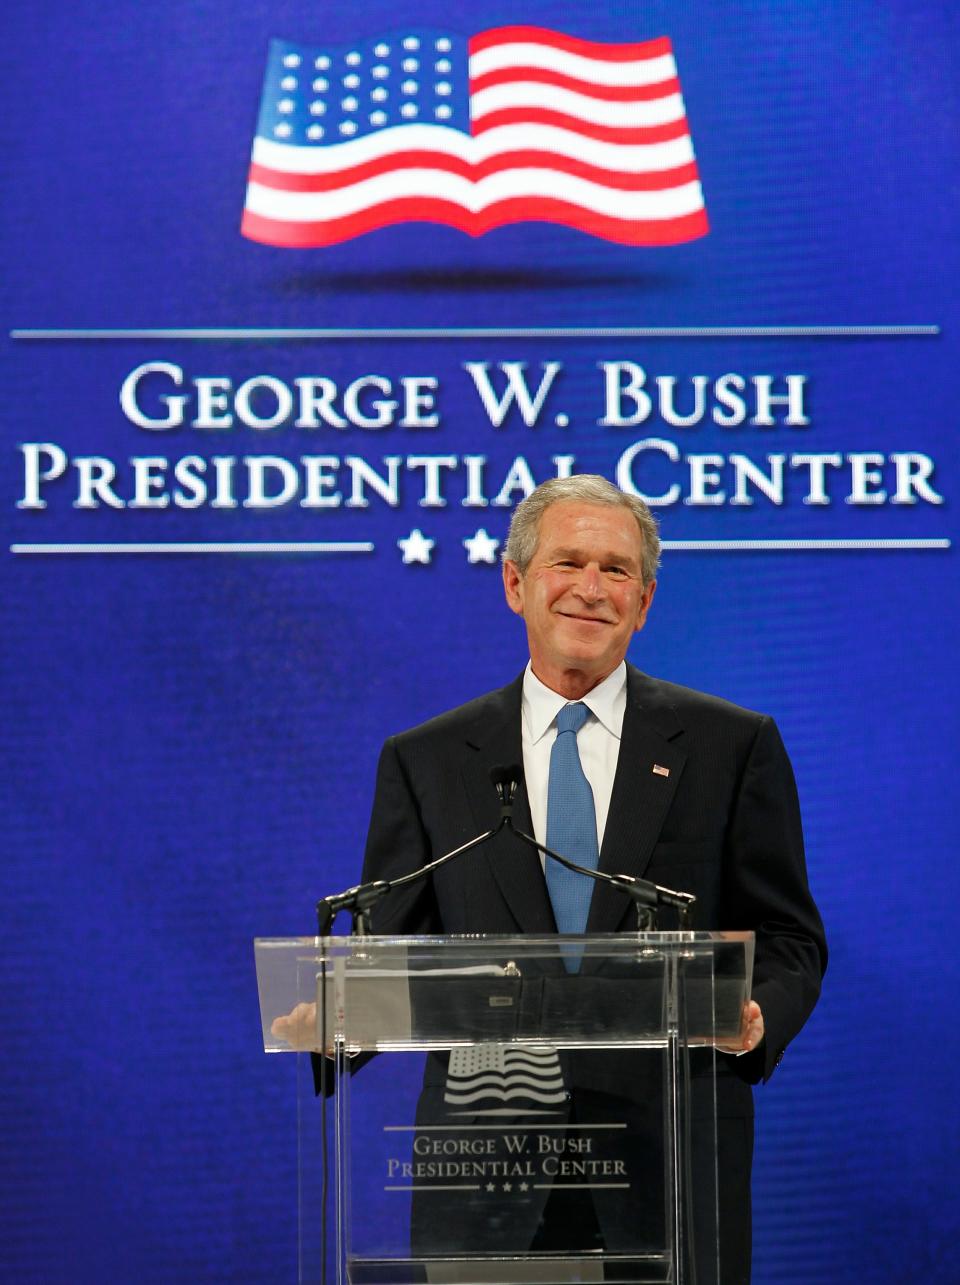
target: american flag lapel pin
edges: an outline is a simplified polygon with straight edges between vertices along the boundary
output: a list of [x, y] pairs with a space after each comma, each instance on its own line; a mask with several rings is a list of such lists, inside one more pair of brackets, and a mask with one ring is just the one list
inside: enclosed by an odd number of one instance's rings
[[662, 765], [654, 763], [652, 770], [653, 774], [665, 777], [669, 777], [670, 773], [670, 769]]

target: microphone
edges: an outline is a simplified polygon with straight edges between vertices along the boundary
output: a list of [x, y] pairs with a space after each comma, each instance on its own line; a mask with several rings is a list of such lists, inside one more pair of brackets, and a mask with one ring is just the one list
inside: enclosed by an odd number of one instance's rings
[[538, 842], [535, 838], [517, 829], [513, 823], [513, 800], [524, 775], [519, 765], [495, 765], [489, 774], [501, 804], [500, 828], [506, 826], [523, 842], [570, 870], [588, 877], [597, 882], [609, 884], [630, 897], [637, 907], [638, 919], [641, 924], [650, 921], [652, 911], [659, 906], [670, 905], [678, 908], [684, 925], [696, 899], [693, 894], [675, 891], [641, 878], [624, 874], [610, 874], [604, 871], [583, 866]]
[[317, 903], [318, 935], [327, 937], [337, 912], [347, 908], [352, 916], [352, 935], [369, 935], [371, 930], [369, 913], [375, 903], [392, 890], [426, 877], [448, 862], [490, 840], [506, 826], [511, 825], [513, 799], [522, 773], [518, 767], [498, 767], [492, 770], [499, 774], [496, 784], [501, 804], [501, 814], [497, 825], [421, 867], [393, 880], [378, 880], [355, 886], [342, 893], [323, 898]]
[[515, 795], [523, 775], [522, 768], [518, 765], [502, 765], [498, 764], [490, 769], [489, 777], [495, 789], [501, 805], [501, 820], [509, 820], [512, 816], [512, 811]]
[[500, 803], [500, 815], [497, 825], [421, 867], [393, 880], [377, 880], [354, 886], [341, 893], [322, 898], [317, 902], [318, 935], [327, 937], [336, 915], [345, 908], [352, 914], [352, 934], [367, 936], [370, 932], [370, 912], [377, 901], [394, 889], [426, 877], [451, 860], [485, 843], [506, 827], [524, 843], [570, 870], [602, 883], [608, 884], [629, 896], [636, 906], [640, 925], [650, 925], [654, 909], [665, 904], [678, 907], [683, 926], [696, 899], [693, 894], [671, 890], [644, 879], [622, 874], [612, 874], [583, 866], [538, 842], [535, 838], [518, 829], [513, 823], [513, 805], [524, 773], [519, 764], [496, 765], [490, 770], [489, 776]]

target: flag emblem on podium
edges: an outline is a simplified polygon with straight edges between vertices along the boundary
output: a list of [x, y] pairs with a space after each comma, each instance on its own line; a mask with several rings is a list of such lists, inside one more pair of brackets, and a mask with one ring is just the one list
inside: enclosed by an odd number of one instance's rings
[[410, 30], [344, 45], [307, 47], [280, 41], [271, 42], [242, 223], [244, 236], [270, 245], [305, 248], [333, 244], [391, 224], [423, 221], [448, 225], [475, 236], [510, 223], [543, 220], [631, 246], [675, 244], [706, 235], [708, 222], [674, 57], [667, 37], [630, 45], [590, 42], [542, 28], [514, 26], [484, 31], [469, 38], [437, 30]]
[[496, 1043], [455, 1048], [450, 1052], [444, 1100], [453, 1115], [453, 1107], [467, 1108], [472, 1115], [512, 1115], [522, 1111], [528, 1114], [552, 1114], [542, 1108], [563, 1104], [567, 1097], [557, 1050], [549, 1045], [530, 1045], [516, 1047]]

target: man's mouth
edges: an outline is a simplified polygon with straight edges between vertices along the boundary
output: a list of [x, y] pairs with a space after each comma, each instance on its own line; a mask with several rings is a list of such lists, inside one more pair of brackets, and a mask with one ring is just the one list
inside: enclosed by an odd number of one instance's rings
[[558, 613], [565, 618], [582, 623], [587, 623], [603, 625], [612, 625], [614, 622], [606, 618], [598, 617], [590, 615], [584, 615], [566, 612]]

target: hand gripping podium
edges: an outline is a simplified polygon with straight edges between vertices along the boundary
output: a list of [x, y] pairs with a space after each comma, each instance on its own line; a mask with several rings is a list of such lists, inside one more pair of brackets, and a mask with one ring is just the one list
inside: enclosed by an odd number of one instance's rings
[[[256, 952], [264, 1047], [269, 1052], [292, 1051], [272, 1030], [275, 1019], [298, 1010], [297, 1046], [330, 1053], [329, 1058], [299, 1059], [300, 1280], [344, 1285], [565, 1285], [613, 1280], [628, 1285], [720, 1285], [717, 1220], [716, 1042], [736, 1037], [752, 974], [752, 933], [645, 932], [590, 936], [380, 937], [259, 939]], [[321, 1077], [333, 1091], [332, 1123], [316, 1093]]]

